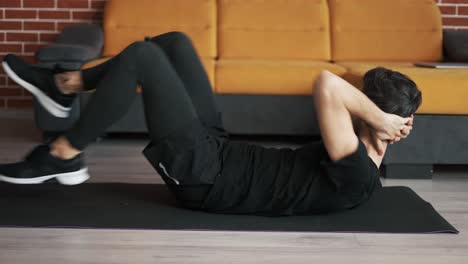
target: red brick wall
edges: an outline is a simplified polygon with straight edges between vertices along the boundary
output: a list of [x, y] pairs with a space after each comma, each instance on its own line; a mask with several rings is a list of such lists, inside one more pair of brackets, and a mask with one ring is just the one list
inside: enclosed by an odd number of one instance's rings
[[[34, 62], [34, 52], [39, 48], [54, 40], [59, 32], [68, 25], [76, 23], [100, 23], [102, 16], [102, 10], [106, 0], [0, 0], [0, 60], [6, 53], [13, 53], [20, 54], [30, 62]], [[32, 99], [29, 93], [23, 89], [19, 87], [6, 77], [0, 68], [0, 109], [5, 108], [30, 108], [32, 105]], [[440, 7], [443, 14], [443, 20], [444, 28], [451, 28], [468, 30], [468, 0], [435, 0]]]
[[442, 13], [442, 20], [444, 28], [448, 28], [468, 30], [468, 0], [435, 0], [438, 4]]
[[[106, 0], [0, 0], [0, 60], [7, 53], [21, 54], [21, 56], [31, 62], [35, 62], [34, 55], [35, 51], [41, 47], [54, 40], [59, 32], [66, 26], [77, 23], [100, 23], [102, 16], [102, 10]], [[5, 108], [28, 108], [32, 107], [32, 97], [27, 91], [19, 87], [12, 81], [7, 78], [2, 69], [0, 69], [0, 109]]]

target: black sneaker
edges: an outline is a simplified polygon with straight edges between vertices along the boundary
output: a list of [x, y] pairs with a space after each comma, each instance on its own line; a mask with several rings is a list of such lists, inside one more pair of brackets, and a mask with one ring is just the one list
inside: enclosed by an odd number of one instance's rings
[[66, 185], [74, 185], [84, 183], [89, 177], [87, 167], [85, 167], [84, 158], [82, 153], [71, 159], [67, 160], [63, 160], [55, 157], [50, 154], [50, 149], [48, 145], [39, 145], [28, 154], [22, 162], [0, 165], [0, 181], [16, 184], [39, 184], [54, 178], [60, 183]]
[[64, 118], [68, 117], [73, 101], [76, 96], [75, 94], [69, 94], [71, 95], [61, 93], [57, 87], [54, 80], [54, 72], [53, 70], [32, 66], [17, 56], [12, 54], [8, 54], [4, 58], [2, 65], [5, 71], [10, 78], [17, 83], [33, 94], [49, 113], [57, 117]]

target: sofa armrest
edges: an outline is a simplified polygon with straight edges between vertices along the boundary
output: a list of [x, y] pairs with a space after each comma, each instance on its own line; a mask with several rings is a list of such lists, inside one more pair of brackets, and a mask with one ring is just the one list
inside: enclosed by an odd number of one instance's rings
[[64, 29], [55, 42], [46, 47], [39, 49], [36, 54], [39, 64], [46, 67], [59, 67], [67, 69], [78, 69], [86, 62], [96, 58], [100, 57], [103, 44], [103, 36], [101, 27], [93, 24], [78, 24]]
[[468, 62], [468, 31], [461, 30], [447, 29], [443, 29], [443, 43], [444, 57], [444, 61], [451, 62]]

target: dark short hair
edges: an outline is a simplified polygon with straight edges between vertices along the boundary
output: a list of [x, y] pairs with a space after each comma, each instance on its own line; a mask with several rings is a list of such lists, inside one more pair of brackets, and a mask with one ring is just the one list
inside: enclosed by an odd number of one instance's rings
[[363, 78], [363, 93], [367, 95], [379, 108], [385, 112], [398, 115], [403, 117], [407, 117], [416, 112], [422, 101], [422, 95], [415, 82], [411, 80], [408, 76], [397, 71], [395, 71], [379, 66], [366, 72]]

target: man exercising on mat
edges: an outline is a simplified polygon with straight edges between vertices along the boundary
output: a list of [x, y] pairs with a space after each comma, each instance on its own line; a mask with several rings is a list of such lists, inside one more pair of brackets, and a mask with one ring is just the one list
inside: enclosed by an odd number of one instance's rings
[[270, 215], [314, 214], [349, 209], [366, 201], [381, 184], [378, 169], [388, 145], [408, 136], [413, 125], [413, 114], [421, 104], [421, 94], [415, 83], [403, 74], [381, 67], [374, 68], [365, 74], [363, 92], [329, 71], [323, 70], [313, 85], [315, 106], [319, 122], [322, 140], [311, 142], [296, 149], [284, 148], [268, 148], [252, 144], [232, 141], [223, 127], [209, 80], [190, 39], [182, 32], [170, 32], [155, 37], [150, 40], [133, 43], [112, 59], [90, 69], [56, 74], [52, 71], [31, 66], [14, 55], [5, 56], [3, 66], [7, 74], [16, 82], [31, 92], [48, 111], [56, 116], [66, 117], [73, 99], [79, 92], [95, 89], [94, 95], [79, 119], [70, 130], [47, 144], [37, 146], [19, 163], [0, 165], [0, 180], [17, 184], [37, 184], [53, 178], [65, 185], [81, 184], [89, 178], [82, 151], [125, 114], [137, 95], [136, 86], [141, 85], [147, 127], [151, 142], [142, 152], [165, 182], [183, 207], [219, 213]]

